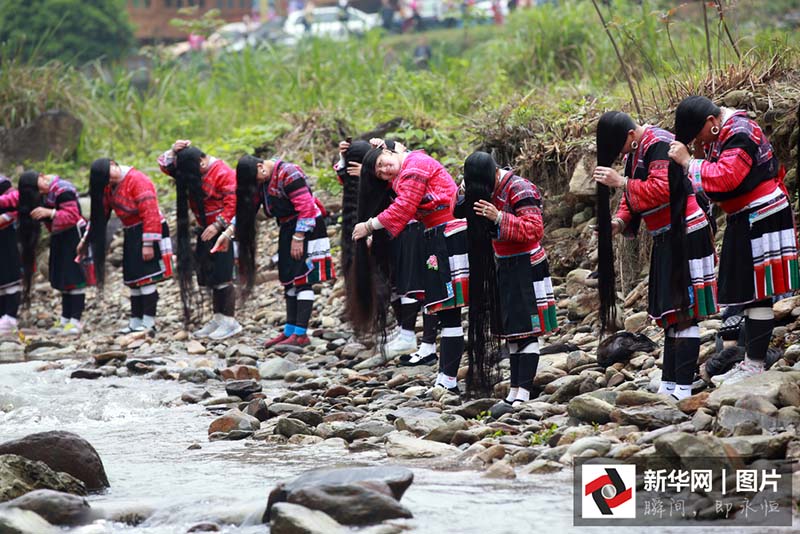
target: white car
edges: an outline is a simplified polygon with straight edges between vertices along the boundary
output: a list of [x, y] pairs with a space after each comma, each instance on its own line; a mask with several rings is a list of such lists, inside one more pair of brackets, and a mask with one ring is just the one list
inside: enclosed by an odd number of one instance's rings
[[306, 25], [303, 11], [295, 11], [288, 16], [284, 25], [284, 31], [290, 41], [297, 41], [307, 35], [329, 38], [335, 40], [345, 40], [352, 35], [361, 35], [380, 24], [378, 15], [368, 14], [354, 8], [346, 8], [347, 20], [340, 20], [341, 11], [338, 6], [314, 8], [312, 12], [313, 18], [309, 29]]

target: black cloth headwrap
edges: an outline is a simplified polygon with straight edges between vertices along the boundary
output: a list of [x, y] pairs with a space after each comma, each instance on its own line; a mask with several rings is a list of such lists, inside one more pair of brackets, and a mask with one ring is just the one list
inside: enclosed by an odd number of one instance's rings
[[105, 189], [110, 180], [110, 166], [111, 160], [107, 158], [101, 158], [94, 161], [91, 166], [89, 179], [91, 208], [90, 219], [91, 223], [88, 239], [94, 260], [95, 269], [98, 288], [102, 289], [104, 283], [106, 250], [106, 236], [107, 220], [104, 202]]
[[[597, 217], [598, 239], [598, 288], [600, 303], [600, 332], [601, 336], [606, 332], [609, 326], [616, 323], [616, 307], [615, 272], [610, 203], [610, 188], [597, 182]], [[635, 126], [631, 118], [626, 114], [616, 111], [610, 111], [603, 114], [599, 120], [596, 134], [597, 156], [597, 166], [611, 167], [624, 148], [628, 131]]]
[[470, 270], [470, 296], [468, 338], [468, 356], [469, 366], [467, 378], [468, 393], [476, 395], [490, 395], [499, 377], [501, 314], [496, 265], [492, 247], [492, 239], [496, 234], [496, 224], [474, 212], [474, 203], [482, 199], [491, 203], [496, 183], [496, 173], [498, 166], [492, 156], [486, 152], [476, 151], [466, 158], [464, 165], [465, 198], [459, 210], [467, 220], [468, 251]]

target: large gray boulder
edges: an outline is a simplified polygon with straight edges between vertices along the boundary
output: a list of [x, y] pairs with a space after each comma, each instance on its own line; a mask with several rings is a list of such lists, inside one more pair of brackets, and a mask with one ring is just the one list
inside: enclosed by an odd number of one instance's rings
[[25, 494], [2, 505], [9, 508], [17, 508], [34, 512], [53, 525], [71, 526], [84, 524], [91, 521], [91, 510], [89, 504], [85, 498], [70, 494], [47, 489], [40, 489]]
[[78, 495], [87, 495], [86, 488], [81, 481], [66, 473], [54, 471], [43, 462], [28, 459], [18, 455], [8, 454], [0, 456], [0, 502], [11, 500], [38, 489], [50, 489]]

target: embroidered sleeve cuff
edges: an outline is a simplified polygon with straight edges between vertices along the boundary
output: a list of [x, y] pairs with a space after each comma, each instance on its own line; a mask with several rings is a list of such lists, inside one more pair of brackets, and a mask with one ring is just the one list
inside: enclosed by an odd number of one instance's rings
[[215, 221], [221, 225], [221, 229], [223, 229], [227, 227], [229, 223], [228, 222], [225, 217], [221, 216], [223, 215], [218, 215]]
[[295, 232], [300, 233], [304, 233], [313, 230], [315, 227], [315, 222], [316, 222], [314, 218], [298, 218], [295, 229]]
[[159, 241], [162, 239], [162, 235], [159, 233], [144, 233], [142, 238], [143, 242], [154, 242]]
[[701, 174], [702, 166], [704, 160], [700, 159], [694, 159], [694, 158], [690, 160], [688, 168], [688, 176], [692, 184], [693, 188], [695, 192], [699, 191], [703, 191]]

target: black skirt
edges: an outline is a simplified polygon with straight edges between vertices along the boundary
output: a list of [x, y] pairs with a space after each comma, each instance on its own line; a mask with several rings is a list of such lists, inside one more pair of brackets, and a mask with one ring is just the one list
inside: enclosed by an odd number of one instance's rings
[[0, 263], [0, 290], [8, 288], [20, 284], [21, 280], [21, 267], [16, 230], [13, 224], [0, 230], [0, 253], [3, 259]]
[[391, 241], [391, 247], [393, 259], [393, 291], [397, 297], [424, 298], [425, 261], [424, 238], [425, 229], [423, 223], [415, 222], [406, 226], [399, 236]]
[[724, 305], [745, 304], [790, 293], [800, 288], [800, 273], [798, 269], [796, 236], [791, 208], [785, 196], [781, 195], [761, 206], [728, 216], [724, 235], [719, 268], [719, 302]]
[[49, 280], [53, 288], [63, 292], [87, 287], [86, 279], [81, 264], [74, 261], [76, 257], [76, 249], [81, 239], [85, 226], [81, 228], [76, 226], [50, 236], [49, 259]]
[[711, 228], [707, 218], [703, 215], [687, 223], [685, 243], [688, 262], [686, 267], [691, 287], [686, 289], [689, 294], [690, 309], [681, 309], [672, 286], [672, 248], [669, 231], [654, 235], [648, 283], [648, 314], [664, 328], [689, 319], [699, 320], [717, 313], [717, 287], [715, 271], [716, 256]]
[[535, 336], [557, 329], [556, 305], [549, 270], [549, 265], [544, 251], [540, 246], [528, 253], [502, 257], [496, 259], [502, 333], [502, 337], [509, 340]]
[[425, 258], [424, 265], [425, 312], [430, 314], [449, 309], [467, 306], [469, 301], [469, 275], [468, 242], [465, 220], [456, 220], [425, 230], [424, 237]]
[[296, 260], [291, 257], [292, 236], [295, 232], [296, 218], [280, 224], [278, 258], [279, 281], [284, 285], [292, 284], [299, 286], [335, 279], [335, 274], [326, 224], [323, 216], [318, 216], [315, 221], [314, 229], [306, 234], [304, 242], [304, 253], [302, 257]]
[[123, 279], [126, 286], [133, 287], [138, 287], [162, 281], [172, 276], [171, 260], [172, 250], [168, 224], [162, 222], [162, 241], [153, 243], [154, 255], [152, 260], [144, 261], [142, 257], [143, 233], [143, 225], [139, 224], [124, 229], [123, 256]]
[[234, 247], [228, 247], [228, 251], [211, 254], [211, 250], [216, 242], [216, 237], [206, 242], [199, 237], [203, 230], [198, 228], [198, 233], [195, 251], [195, 262], [198, 285], [202, 287], [211, 288], [232, 282], [234, 270]]

